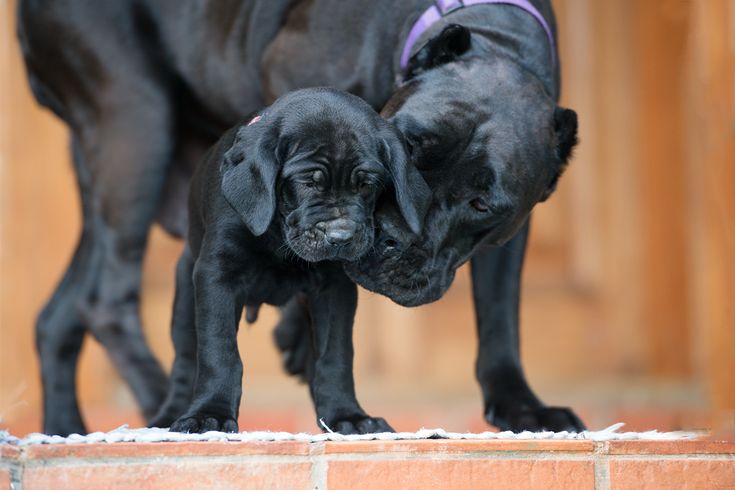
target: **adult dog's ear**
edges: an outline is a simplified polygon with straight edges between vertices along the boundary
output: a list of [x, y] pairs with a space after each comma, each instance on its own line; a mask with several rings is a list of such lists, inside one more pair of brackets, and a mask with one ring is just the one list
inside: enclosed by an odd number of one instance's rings
[[577, 132], [578, 128], [578, 122], [576, 112], [570, 109], [556, 107], [554, 113], [554, 118], [553, 122], [555, 137], [554, 173], [543, 196], [540, 201], [546, 200], [556, 188], [559, 178], [566, 168], [575, 146], [578, 142]]
[[233, 143], [224, 155], [222, 166], [222, 189], [225, 199], [240, 216], [250, 231], [257, 237], [266, 231], [274, 216], [276, 207], [276, 182], [279, 170], [274, 141], [268, 134], [265, 127], [257, 125], [239, 127]]
[[385, 151], [384, 160], [392, 178], [396, 198], [400, 212], [412, 231], [417, 235], [421, 232], [424, 220], [430, 206], [432, 195], [430, 190], [417, 168], [407, 159], [407, 151], [399, 140], [392, 137], [390, 142], [386, 140], [384, 147]]
[[422, 72], [439, 65], [453, 61], [470, 49], [471, 45], [471, 35], [469, 30], [464, 26], [457, 24], [450, 24], [443, 29], [440, 33], [432, 38], [415, 54], [410, 59], [406, 71], [406, 78], [410, 78]]

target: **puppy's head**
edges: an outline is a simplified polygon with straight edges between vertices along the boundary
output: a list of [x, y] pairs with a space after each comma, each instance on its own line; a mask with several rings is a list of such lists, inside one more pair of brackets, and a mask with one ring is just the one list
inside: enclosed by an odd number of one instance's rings
[[337, 260], [355, 260], [371, 248], [374, 234], [373, 213], [377, 202], [384, 194], [394, 200], [406, 224], [418, 233], [430, 201], [430, 191], [416, 169], [408, 163], [401, 134], [359, 98], [332, 89], [305, 89], [282, 97], [255, 120], [239, 128], [233, 144], [225, 154], [222, 185], [225, 198], [240, 215], [252, 233], [258, 237], [276, 224], [290, 250], [306, 261]]

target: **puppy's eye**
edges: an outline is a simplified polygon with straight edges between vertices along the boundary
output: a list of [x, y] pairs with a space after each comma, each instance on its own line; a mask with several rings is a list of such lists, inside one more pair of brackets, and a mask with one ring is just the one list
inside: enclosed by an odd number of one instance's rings
[[321, 170], [314, 170], [311, 174], [307, 174], [301, 182], [305, 187], [310, 188], [321, 187], [324, 183], [326, 178], [324, 172]]
[[480, 198], [476, 198], [472, 200], [471, 199], [470, 204], [476, 211], [480, 212], [485, 213], [489, 212], [490, 208], [488, 204], [484, 199]]
[[353, 177], [353, 185], [360, 191], [367, 192], [379, 185], [379, 178], [375, 175], [369, 172], [359, 171]]

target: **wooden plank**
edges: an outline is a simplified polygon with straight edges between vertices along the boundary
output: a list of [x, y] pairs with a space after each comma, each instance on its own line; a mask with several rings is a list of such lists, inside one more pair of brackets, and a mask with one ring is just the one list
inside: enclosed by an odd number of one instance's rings
[[637, 50], [632, 60], [638, 93], [634, 95], [638, 114], [636, 150], [640, 174], [641, 204], [640, 209], [642, 245], [643, 296], [642, 317], [646, 341], [648, 370], [651, 374], [666, 377], [686, 376], [691, 372], [689, 318], [690, 313], [688, 283], [688, 233], [686, 216], [689, 205], [686, 178], [684, 116], [682, 104], [682, 88], [688, 20], [687, 5], [676, 0], [665, 0], [657, 2], [634, 2], [631, 13]]
[[687, 64], [688, 136], [689, 146], [688, 161], [693, 205], [690, 217], [692, 225], [691, 243], [693, 252], [691, 289], [694, 297], [694, 320], [699, 339], [698, 348], [700, 373], [706, 378], [710, 401], [716, 409], [735, 409], [735, 93], [735, 4], [726, 0], [699, 0], [691, 4], [692, 26]]

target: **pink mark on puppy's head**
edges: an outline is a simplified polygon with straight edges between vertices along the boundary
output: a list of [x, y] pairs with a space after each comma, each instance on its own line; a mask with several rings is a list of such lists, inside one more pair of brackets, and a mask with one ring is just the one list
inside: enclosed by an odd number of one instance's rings
[[246, 125], [248, 126], [252, 125], [256, 123], [262, 119], [262, 117], [263, 116], [259, 115], [250, 120], [250, 122]]

